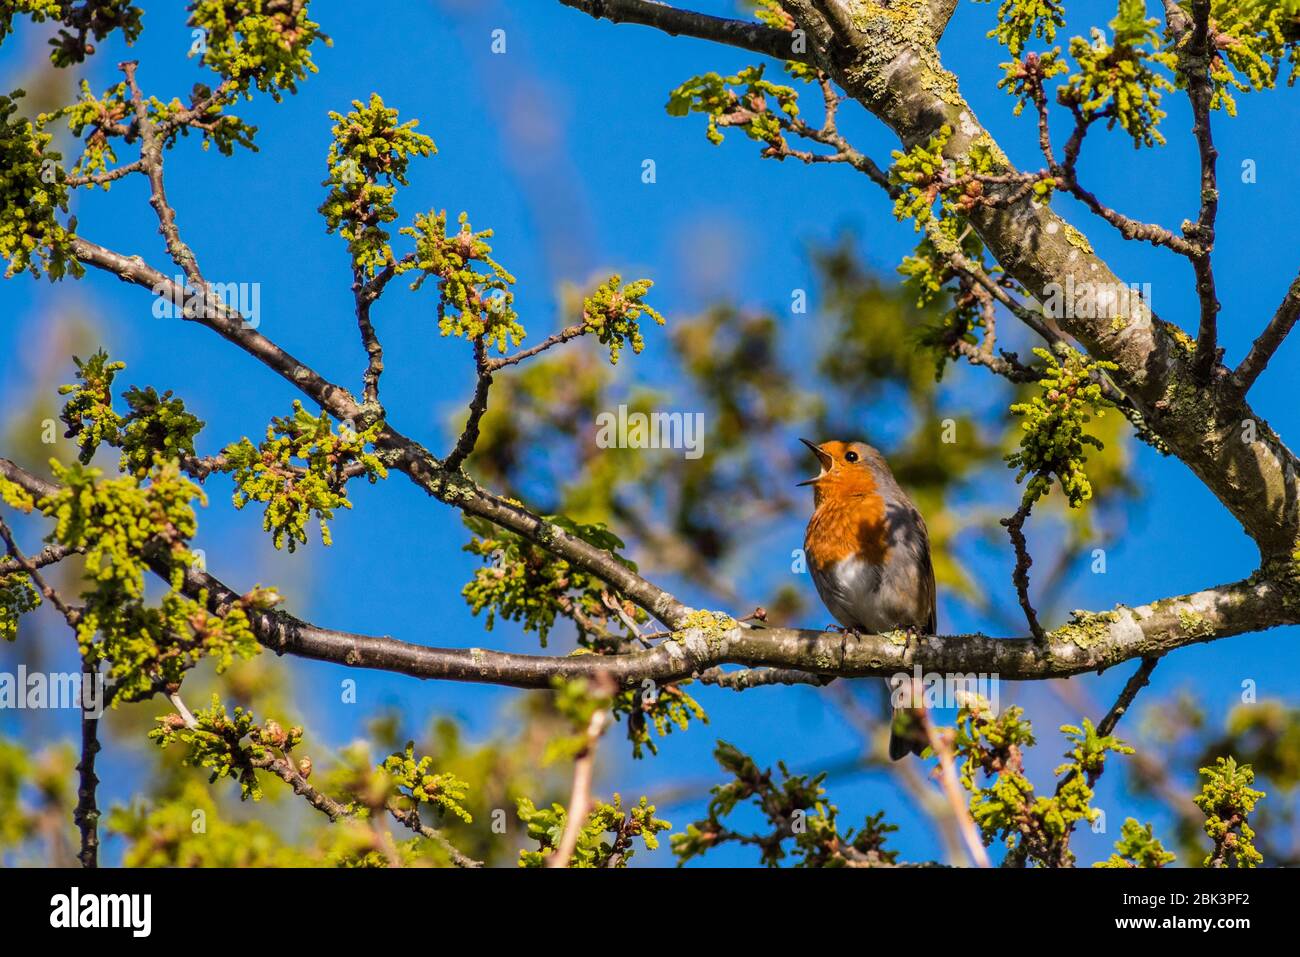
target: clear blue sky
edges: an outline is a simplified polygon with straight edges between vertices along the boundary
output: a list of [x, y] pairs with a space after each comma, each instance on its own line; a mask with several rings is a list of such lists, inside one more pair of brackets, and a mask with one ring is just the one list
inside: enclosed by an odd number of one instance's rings
[[[318, 214], [331, 111], [376, 91], [437, 141], [439, 156], [415, 163], [398, 205], [405, 216], [434, 207], [468, 211], [475, 228], [494, 227], [496, 256], [518, 276], [517, 308], [535, 338], [553, 328], [555, 285], [606, 269], [655, 279], [653, 302], [672, 322], [724, 297], [755, 308], [785, 308], [792, 288], [812, 286], [808, 247], [854, 229], [866, 261], [888, 272], [916, 241], [910, 226], [894, 223], [882, 191], [851, 170], [765, 161], [737, 134], [719, 149], [706, 143], [699, 119], [672, 119], [663, 112], [668, 90], [693, 73], [740, 68], [755, 57], [639, 27], [599, 23], [550, 1], [367, 4], [315, 0], [311, 10], [335, 44], [315, 54], [321, 71], [278, 106], [262, 96], [240, 113], [259, 126], [260, 153], [226, 159], [186, 141], [168, 155], [169, 194], [209, 280], [261, 283], [262, 331], [333, 380], [356, 385], [362, 368], [343, 242], [326, 234]], [[256, 511], [233, 512], [223, 480], [211, 481], [201, 537], [212, 571], [236, 587], [278, 583], [295, 613], [325, 625], [439, 645], [535, 650], [535, 639], [502, 627], [486, 638], [458, 594], [473, 569], [458, 516], [397, 475], [375, 487], [354, 486], [355, 510], [336, 519], [332, 549], [314, 542], [291, 558], [274, 553]], [[261, 430], [297, 396], [282, 380], [201, 327], [154, 319], [146, 293], [93, 271], [79, 287], [17, 279], [0, 284], [0, 397], [8, 416], [30, 380], [24, 360], [68, 297], [93, 304], [110, 353], [129, 364], [125, 382], [176, 388], [207, 425], [201, 452]], [[1238, 119], [1218, 118], [1222, 195], [1217, 256], [1223, 343], [1235, 363], [1276, 306], [1297, 268], [1291, 228], [1299, 199], [1287, 176], [1297, 131], [1292, 92], [1240, 96]], [[1249, 575], [1256, 552], [1227, 514], [1183, 465], [1138, 446], [1136, 475], [1146, 491], [1102, 577], [1080, 571], [1069, 592], [1073, 607], [1144, 601]], [[603, 787], [635, 796], [683, 779], [714, 780], [713, 742], [725, 738], [769, 764], [783, 757], [809, 769], [851, 753], [857, 738], [816, 690], [764, 689], [750, 692], [701, 691], [713, 723], [664, 740], [659, 759], [631, 762], [618, 742], [606, 748]], [[462, 407], [473, 383], [464, 344], [438, 338], [429, 295], [386, 296], [377, 317], [389, 361], [384, 390], [392, 420], [436, 449], [446, 445], [448, 415]], [[419, 727], [434, 713], [451, 713], [482, 735], [499, 726], [513, 692], [362, 673], [358, 708], [335, 706], [342, 668], [288, 660], [314, 732], [337, 745], [380, 705], [396, 705]], [[1170, 96], [1166, 148], [1136, 153], [1122, 135], [1098, 136], [1083, 165], [1090, 188], [1132, 215], [1175, 225], [1194, 211], [1196, 172], [1185, 105]], [[1215, 717], [1237, 702], [1242, 679], [1256, 679], [1262, 695], [1287, 695], [1300, 660], [1291, 629], [1183, 650], [1157, 669], [1151, 696], [1187, 687]], [[1032, 121], [1011, 116], [1011, 99], [993, 88], [1006, 52], [984, 38], [994, 7], [962, 2], [940, 50], [977, 114], [1021, 166], [1039, 168]], [[1151, 283], [1159, 315], [1193, 330], [1194, 293], [1188, 264], [1168, 253], [1122, 241], [1109, 227], [1079, 211], [1074, 220], [1126, 281]], [[77, 198], [82, 234], [170, 271], [141, 180]], [[145, 90], [169, 99], [207, 76], [184, 54], [190, 41], [181, 4], [146, 3], [145, 35], [133, 50]], [[932, 856], [934, 843], [885, 778], [863, 775], [835, 782], [832, 795], [849, 823], [884, 805], [904, 827], [895, 844], [911, 859]], [[1296, 367], [1295, 343], [1286, 344], [1251, 395], [1254, 406], [1284, 437], [1300, 426], [1289, 386]], [[1043, 781], [1063, 749], [1052, 727], [1073, 717], [1041, 689], [1003, 689], [1020, 695], [1038, 721], [1037, 777]], [[790, 548], [753, 548], [746, 571], [757, 581], [778, 584], [802, 535], [803, 515], [793, 515], [787, 533]], [[42, 53], [25, 21], [0, 52], [4, 88], [16, 86]], [[886, 130], [847, 103], [844, 130], [882, 164], [895, 144]], [[1113, 822], [1152, 810], [1120, 792], [1108, 773], [1099, 802]], [[116, 37], [93, 59], [92, 86], [104, 88], [127, 53]], [[1131, 667], [1077, 680], [1104, 710]], [[1069, 36], [1114, 16], [1109, 4], [1072, 3]], [[987, 590], [1009, 590], [1009, 559], [1001, 554], [975, 566]], [[940, 614], [952, 630], [994, 629], [947, 601]], [[664, 333], [651, 330], [645, 363], [631, 363], [632, 374], [652, 375]], [[1103, 854], [1110, 836], [1081, 835], [1077, 845], [1084, 861]], [[678, 828], [701, 814], [698, 802], [664, 810]], [[1245, 159], [1257, 161], [1258, 183], [1244, 185], [1236, 173]], [[724, 850], [712, 863], [752, 862], [751, 852]], [[507, 54], [490, 53], [491, 30], [506, 30]], [[109, 779], [109, 801], [129, 795], [130, 781]], [[657, 161], [657, 185], [640, 182], [645, 158]], [[700, 1], [696, 8], [730, 15], [733, 3]], [[1002, 501], [1019, 497], [1007, 472]]]

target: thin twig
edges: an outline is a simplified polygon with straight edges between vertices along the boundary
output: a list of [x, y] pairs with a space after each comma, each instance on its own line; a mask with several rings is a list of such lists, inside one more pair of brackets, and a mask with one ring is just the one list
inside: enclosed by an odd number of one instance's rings
[[1286, 295], [1266, 327], [1254, 342], [1247, 355], [1233, 373], [1231, 379], [1233, 385], [1243, 395], [1249, 390], [1293, 328], [1300, 315], [1300, 274], [1290, 286]]
[[[80, 833], [80, 848], [78, 859], [84, 868], [96, 868], [98, 864], [98, 826], [99, 812], [96, 803], [96, 792], [99, 781], [95, 773], [95, 756], [100, 748], [97, 735], [98, 718], [90, 716], [83, 711], [81, 722], [81, 759], [76, 768], [79, 775], [78, 800], [73, 816]], [[0, 534], [13, 561], [23, 569], [43, 596], [58, 610], [76, 634], [82, 615], [80, 610], [70, 607], [40, 573], [35, 562], [24, 555], [19, 547], [7, 522], [0, 516]], [[95, 673], [87, 658], [83, 656], [83, 673], [89, 675]]]
[[173, 706], [183, 721], [186, 727], [190, 729], [194, 729], [198, 727], [198, 723], [191, 712], [185, 704], [178, 691], [171, 691], [166, 694], [169, 701]]
[[452, 844], [441, 831], [422, 822], [416, 808], [403, 809], [390, 802], [387, 806], [387, 810], [396, 820], [416, 833], [439, 844], [448, 855], [455, 867], [470, 869], [483, 867], [483, 862], [466, 855]]
[[140, 161], [150, 184], [150, 203], [159, 222], [159, 232], [163, 235], [168, 253], [192, 284], [204, 292], [204, 299], [208, 299], [208, 290], [192, 250], [181, 238], [174, 211], [167, 200], [163, 176], [163, 138], [158, 135], [158, 129], [148, 112], [148, 105], [136, 80], [137, 61], [126, 61], [118, 64], [126, 79], [141, 141]]
[[1028, 570], [1032, 565], [1032, 558], [1029, 554], [1023, 528], [1032, 508], [1033, 500], [1025, 499], [1012, 517], [999, 520], [1000, 524], [1007, 528], [1017, 559], [1012, 576], [1019, 601], [1034, 640], [1041, 646], [1047, 642], [1046, 635], [1038, 620], [1028, 594], [1029, 584]]
[[974, 866], [982, 868], [991, 867], [986, 848], [973, 819], [957, 774], [952, 750], [948, 742], [934, 725], [927, 709], [922, 706], [916, 710], [932, 750], [939, 760], [941, 785], [956, 819], [968, 853]]
[[[1125, 684], [1112, 707], [1096, 726], [1097, 735], [1103, 737], [1111, 734], [1120, 720], [1127, 712], [1139, 692], [1148, 685], [1151, 674], [1159, 662], [1159, 656], [1143, 657], [1138, 668]], [[1056, 795], [1061, 794], [1068, 783], [1078, 776], [1079, 772], [1077, 766], [1059, 780], [1055, 790]], [[1102, 771], [1093, 771], [1088, 773], [1087, 782], [1089, 787], [1094, 786]]]
[[584, 323], [575, 323], [550, 336], [536, 345], [503, 357], [493, 357], [485, 359], [484, 365], [490, 373], [518, 363], [541, 353], [559, 344], [569, 341], [582, 335], [588, 331], [588, 326]]
[[594, 759], [599, 739], [609, 721], [609, 710], [599, 707], [591, 716], [586, 731], [586, 743], [575, 759], [572, 788], [564, 830], [556, 850], [546, 860], [547, 867], [562, 868], [568, 867], [592, 804], [591, 789], [594, 772]]
[[[373, 284], [367, 281], [362, 266], [354, 265], [352, 290], [354, 294], [355, 312], [363, 346], [367, 353], [367, 366], [363, 376], [363, 402], [377, 404], [379, 400], [379, 384], [384, 368], [383, 350], [370, 315], [371, 306], [379, 294]], [[376, 288], [382, 290], [382, 285]]]
[[1149, 684], [1150, 677], [1159, 661], [1159, 657], [1146, 657], [1126, 683], [1117, 699], [1108, 712], [1098, 724], [1096, 729], [1098, 736], [1107, 736], [1111, 734], [1120, 720], [1128, 710], [1138, 693]]
[[100, 815], [96, 799], [99, 780], [95, 772], [95, 758], [101, 747], [97, 736], [98, 719], [83, 713], [81, 721], [81, 758], [76, 768], [78, 775], [78, 801], [72, 817], [80, 832], [80, 851], [77, 857], [85, 869], [97, 868], [99, 842], [97, 825]]
[[9, 525], [0, 517], [0, 537], [2, 537], [13, 562], [23, 569], [44, 598], [50, 602], [60, 613], [68, 624], [75, 631], [82, 617], [81, 611], [68, 605], [54, 588], [49, 585], [39, 571], [35, 562], [24, 554], [18, 546]]
[[478, 440], [481, 420], [487, 409], [488, 397], [493, 379], [493, 374], [487, 363], [484, 340], [480, 337], [474, 340], [474, 353], [477, 375], [475, 391], [469, 407], [469, 413], [466, 424], [454, 448], [444, 461], [444, 468], [453, 471], [458, 470], [474, 449]]
[[[28, 562], [37, 569], [57, 563], [78, 552], [76, 548], [56, 543], [44, 547], [40, 552], [28, 557]], [[14, 557], [0, 559], [0, 575], [8, 575], [21, 570], [27, 570], [27, 566]]]
[[1184, 229], [1197, 240], [1198, 254], [1192, 257], [1200, 308], [1200, 321], [1193, 364], [1193, 375], [1199, 383], [1206, 383], [1218, 359], [1217, 338], [1217, 315], [1220, 308], [1216, 293], [1212, 260], [1219, 196], [1216, 171], [1218, 152], [1213, 143], [1211, 124], [1211, 105], [1213, 94], [1209, 74], [1213, 52], [1209, 32], [1210, 0], [1192, 0], [1192, 29], [1187, 49], [1179, 54], [1179, 71], [1184, 76], [1194, 117], [1193, 133], [1197, 143], [1200, 160], [1200, 212], [1195, 226]]

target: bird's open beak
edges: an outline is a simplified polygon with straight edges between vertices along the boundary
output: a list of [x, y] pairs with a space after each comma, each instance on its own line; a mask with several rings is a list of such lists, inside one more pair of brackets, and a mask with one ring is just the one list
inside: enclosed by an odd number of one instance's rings
[[826, 475], [833, 463], [832, 457], [819, 446], [806, 439], [802, 438], [799, 440], [804, 443], [818, 458], [821, 470], [818, 476], [796, 484], [799, 486], [804, 486], [813, 484]]

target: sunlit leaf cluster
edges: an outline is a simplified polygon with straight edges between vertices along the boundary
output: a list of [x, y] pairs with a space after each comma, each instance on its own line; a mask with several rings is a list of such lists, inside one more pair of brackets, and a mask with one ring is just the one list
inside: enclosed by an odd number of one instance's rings
[[[643, 795], [636, 805], [624, 810], [620, 795], [615, 792], [612, 802], [597, 801], [580, 831], [569, 866], [577, 868], [624, 868], [635, 852], [634, 841], [638, 837], [646, 850], [655, 850], [659, 845], [657, 834], [672, 827], [670, 822], [654, 817], [656, 808]], [[563, 805], [554, 802], [550, 807], [538, 808], [530, 799], [522, 798], [518, 801], [517, 814], [525, 826], [528, 838], [538, 843], [537, 850], [522, 849], [519, 855], [520, 867], [543, 867], [558, 845], [567, 821], [567, 812]]]
[[469, 785], [452, 773], [433, 771], [434, 759], [428, 755], [416, 756], [414, 742], [408, 742], [404, 752], [390, 755], [383, 761], [381, 768], [390, 778], [393, 784], [414, 804], [429, 804], [442, 812], [454, 815], [466, 823], [472, 823], [473, 817], [462, 803], [467, 794]]
[[387, 470], [371, 447], [384, 425], [380, 421], [357, 433], [345, 423], [336, 430], [328, 414], [313, 415], [295, 399], [292, 415], [271, 420], [264, 441], [255, 446], [247, 437], [224, 449], [221, 470], [231, 472], [236, 489], [232, 501], [239, 510], [251, 502], [265, 503], [263, 528], [272, 534], [275, 548], [287, 546], [290, 553], [306, 541], [306, 524], [313, 515], [317, 518], [324, 545], [332, 541], [328, 524], [337, 508], [352, 508], [345, 485], [350, 478], [363, 476], [372, 484], [387, 476]]
[[[897, 828], [884, 822], [882, 814], [868, 815], [861, 830], [839, 831], [837, 807], [828, 801], [822, 785], [826, 775], [791, 775], [783, 763], [778, 765], [779, 779], [768, 769], [760, 769], [754, 760], [729, 743], [719, 741], [714, 753], [717, 763], [734, 779], [712, 788], [707, 818], [689, 824], [684, 831], [671, 835], [671, 848], [682, 864], [725, 842], [739, 843], [758, 848], [762, 864], [775, 868], [790, 853], [801, 867], [837, 867], [851, 863], [869, 866], [894, 864], [897, 854], [884, 848], [886, 836]], [[725, 821], [736, 809], [749, 803], [756, 807], [769, 830], [753, 833], [738, 833]]]
[[[499, 528], [477, 517], [467, 516], [463, 520], [474, 536], [463, 549], [485, 561], [461, 591], [475, 616], [486, 609], [485, 627], [491, 631], [497, 619], [520, 622], [525, 631], [536, 632], [543, 646], [558, 616], [568, 618], [576, 625], [580, 644], [589, 645], [609, 638], [609, 628], [624, 628], [621, 615], [637, 622], [645, 620], [644, 613], [614, 593], [604, 581], [514, 533]], [[595, 546], [609, 551], [615, 559], [633, 569], [635, 565], [615, 553], [625, 545], [602, 524], [582, 525], [560, 516], [548, 516], [546, 520]]]
[[412, 283], [412, 289], [419, 289], [428, 278], [435, 279], [439, 297], [437, 309], [439, 328], [443, 336], [453, 335], [472, 340], [480, 339], [504, 354], [508, 345], [518, 345], [527, 334], [513, 308], [513, 276], [491, 256], [492, 248], [486, 241], [494, 235], [491, 229], [475, 232], [469, 224], [467, 213], [460, 213], [458, 231], [448, 235], [445, 210], [438, 213], [417, 214], [412, 227], [403, 228], [402, 232], [413, 237], [415, 242], [414, 268], [419, 274]]
[[319, 211], [326, 220], [327, 232], [338, 232], [348, 243], [350, 255], [357, 268], [371, 275], [394, 262], [389, 232], [383, 227], [398, 217], [393, 205], [398, 185], [406, 185], [410, 157], [435, 155], [437, 149], [432, 139], [416, 131], [418, 119], [399, 123], [397, 110], [386, 106], [379, 94], [372, 94], [367, 104], [355, 99], [347, 115], [331, 111], [333, 138], [327, 156], [328, 177], [322, 184], [330, 189]]
[[1133, 750], [1113, 736], [1101, 736], [1086, 718], [1080, 727], [1066, 725], [1061, 729], [1071, 744], [1066, 761], [1054, 770], [1059, 782], [1052, 796], [1038, 795], [1024, 772], [1024, 750], [1035, 743], [1032, 728], [1019, 707], [1010, 707], [995, 716], [982, 702], [974, 701], [959, 710], [953, 749], [960, 766], [961, 783], [971, 793], [970, 811], [987, 844], [999, 839], [1007, 849], [1008, 860], [1022, 866], [1029, 864], [1052, 867], [1073, 866], [1074, 854], [1068, 845], [1078, 822], [1091, 822], [1100, 812], [1092, 806], [1094, 781], [1103, 770], [1108, 753], [1130, 754]]
[[1213, 843], [1213, 849], [1205, 859], [1204, 867], [1254, 867], [1263, 862], [1263, 857], [1255, 845], [1255, 832], [1249, 822], [1249, 816], [1265, 794], [1251, 787], [1255, 778], [1254, 770], [1248, 765], [1239, 765], [1233, 757], [1218, 757], [1214, 766], [1200, 768], [1203, 779], [1201, 791], [1192, 798], [1199, 809], [1206, 815], [1205, 832]]
[[7, 0], [0, 9], [0, 43], [13, 31], [13, 20], [16, 15], [26, 15], [35, 23], [54, 22], [59, 24], [58, 33], [48, 41], [51, 47], [50, 60], [57, 67], [65, 67], [82, 62], [95, 51], [95, 44], [119, 29], [128, 45], [138, 39], [142, 29], [142, 9], [127, 0]]
[[68, 212], [68, 190], [59, 163], [62, 155], [51, 149], [52, 134], [36, 128], [31, 121], [19, 114], [17, 99], [25, 94], [19, 90], [8, 96], [0, 95], [0, 256], [8, 262], [6, 278], [26, 270], [38, 278], [43, 271], [52, 281], [68, 274], [79, 277], [84, 271], [71, 252], [73, 230], [59, 221], [59, 216]]
[[1017, 483], [1030, 476], [1024, 494], [1024, 502], [1034, 502], [1049, 492], [1053, 475], [1058, 480], [1070, 506], [1077, 507], [1092, 496], [1092, 485], [1085, 468], [1088, 449], [1103, 449], [1102, 441], [1085, 430], [1094, 417], [1101, 418], [1108, 403], [1103, 395], [1099, 375], [1116, 368], [1113, 363], [1088, 358], [1062, 344], [1054, 351], [1038, 348], [1033, 351], [1046, 363], [1046, 373], [1038, 383], [1038, 392], [1027, 401], [1013, 404], [1009, 411], [1022, 418], [1019, 448], [1007, 456], [1008, 465], [1018, 470]]
[[195, 0], [189, 7], [191, 27], [202, 32], [200, 45], [196, 51], [202, 63], [240, 92], [250, 96], [252, 87], [269, 94], [278, 102], [284, 92], [296, 93], [298, 83], [317, 71], [310, 48], [319, 40], [328, 45], [332, 44], [309, 15], [309, 0]]

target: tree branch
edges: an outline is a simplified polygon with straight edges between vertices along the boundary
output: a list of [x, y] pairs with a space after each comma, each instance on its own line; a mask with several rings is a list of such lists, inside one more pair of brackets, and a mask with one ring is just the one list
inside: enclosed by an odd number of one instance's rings
[[591, 791], [594, 772], [594, 759], [600, 738], [609, 722], [609, 711], [601, 706], [592, 713], [586, 731], [585, 745], [575, 758], [572, 788], [566, 816], [565, 827], [555, 851], [545, 860], [548, 868], [564, 868], [568, 867], [592, 805]]
[[1107, 736], [1111, 734], [1120, 720], [1126, 713], [1139, 692], [1148, 685], [1150, 676], [1159, 662], [1159, 657], [1145, 657], [1139, 667], [1129, 679], [1112, 707], [1099, 723], [1096, 728], [1098, 736]]
[[492, 369], [489, 365], [486, 356], [486, 348], [482, 337], [474, 339], [474, 353], [477, 376], [475, 391], [469, 407], [469, 413], [465, 427], [454, 448], [444, 461], [443, 468], [449, 471], [459, 470], [464, 462], [473, 451], [478, 441], [480, 422], [487, 409], [489, 391], [493, 380]]
[[384, 370], [383, 350], [370, 315], [371, 304], [380, 296], [375, 285], [367, 282], [361, 268], [354, 266], [353, 289], [357, 322], [363, 346], [367, 354], [367, 366], [363, 376], [363, 401], [375, 404], [379, 403], [379, 382]]
[[138, 256], [126, 256], [79, 237], [71, 244], [76, 258], [83, 263], [113, 274], [124, 281], [140, 286], [171, 302], [186, 302], [193, 296], [202, 294], [203, 308], [194, 311], [186, 309], [182, 319], [205, 326], [248, 353], [296, 387], [336, 418], [360, 422], [361, 409], [355, 398], [347, 390], [328, 381], [247, 324], [241, 315], [207, 290], [179, 286], [173, 280], [147, 264]]
[[716, 42], [783, 60], [811, 62], [809, 52], [796, 52], [793, 34], [750, 21], [723, 18], [681, 9], [651, 0], [559, 0], [562, 4], [598, 19], [607, 19], [614, 23], [630, 23], [651, 26], [673, 36], [683, 35]]
[[[598, 548], [521, 507], [496, 498], [457, 470], [450, 470], [419, 443], [386, 425], [377, 443], [389, 466], [400, 470], [433, 497], [517, 533], [597, 575], [660, 620], [675, 627], [689, 612], [674, 596], [631, 571], [610, 553]], [[352, 421], [358, 429], [369, 423], [366, 411], [347, 390], [327, 380], [244, 322], [241, 315], [214, 296], [204, 295], [204, 307], [184, 317], [208, 327], [282, 376], [337, 419]], [[137, 257], [127, 257], [79, 238], [72, 244], [78, 259], [167, 298], [186, 295], [184, 290]]]
[[386, 808], [391, 816], [400, 823], [421, 836], [433, 841], [442, 847], [456, 867], [470, 869], [483, 867], [483, 862], [470, 857], [454, 846], [440, 830], [423, 823], [419, 816], [417, 808], [403, 809], [390, 802]]
[[835, 679], [827, 676], [809, 673], [801, 670], [778, 668], [745, 668], [730, 671], [714, 666], [697, 675], [701, 683], [737, 691], [741, 691], [756, 687], [775, 685], [811, 685], [817, 687], [823, 687]]
[[1023, 533], [1023, 527], [1032, 507], [1032, 500], [1025, 500], [1012, 517], [1000, 520], [1000, 524], [1007, 528], [1016, 556], [1016, 563], [1012, 576], [1019, 602], [1034, 640], [1040, 644], [1045, 641], [1046, 637], [1029, 597], [1028, 590], [1030, 584], [1028, 572], [1032, 564], [1032, 559], [1028, 552], [1026, 539]]
[[1253, 343], [1247, 355], [1233, 373], [1231, 380], [1234, 387], [1243, 395], [1249, 390], [1294, 326], [1300, 315], [1300, 274], [1289, 287], [1285, 297], [1266, 327]]
[[76, 768], [78, 775], [78, 801], [72, 817], [80, 832], [80, 851], [77, 858], [85, 869], [98, 868], [98, 857], [99, 839], [97, 826], [100, 815], [96, 800], [97, 788], [99, 780], [95, 772], [95, 758], [101, 747], [97, 735], [98, 719], [83, 714], [81, 721], [81, 758]]
[[1218, 359], [1217, 336], [1217, 315], [1220, 307], [1216, 294], [1212, 260], [1219, 195], [1216, 172], [1218, 152], [1213, 143], [1210, 115], [1213, 95], [1209, 75], [1212, 51], [1209, 32], [1210, 0], [1192, 0], [1192, 27], [1187, 49], [1179, 55], [1179, 71], [1184, 76], [1194, 117], [1193, 133], [1197, 143], [1201, 169], [1200, 184], [1200, 212], [1195, 226], [1184, 226], [1184, 231], [1195, 237], [1199, 252], [1192, 258], [1200, 307], [1200, 321], [1193, 364], [1193, 374], [1198, 382], [1207, 383]]
[[[1044, 680], [1103, 670], [1128, 660], [1161, 655], [1178, 648], [1300, 622], [1300, 608], [1294, 582], [1256, 577], [1134, 607], [1120, 606], [1101, 613], [1076, 612], [1073, 621], [1047, 633], [1042, 644], [1023, 638], [1000, 639], [981, 635], [921, 636], [900, 644], [896, 635], [861, 635], [767, 627], [738, 621], [731, 626], [682, 627], [651, 649], [616, 655], [542, 656], [469, 648], [437, 647], [319, 627], [286, 613], [245, 609], [260, 643], [277, 653], [425, 678], [548, 690], [554, 677], [593, 680], [606, 673], [622, 688], [636, 686], [648, 678], [661, 685], [697, 676], [716, 666], [730, 664], [759, 668], [793, 669], [827, 677], [889, 677], [916, 664], [940, 673], [986, 673], [1007, 680]], [[191, 567], [184, 570], [182, 591], [195, 599], [206, 590], [210, 611], [222, 616], [240, 600], [240, 594], [206, 571]], [[1, 457], [0, 474], [36, 495], [51, 495], [57, 487]], [[150, 565], [165, 581], [173, 571], [166, 562]]]
[[6, 575], [33, 567], [38, 569], [58, 562], [77, 552], [75, 549], [59, 544], [53, 544], [45, 546], [40, 552], [26, 558], [26, 563], [14, 557], [0, 559], [0, 575]]
[[987, 868], [991, 866], [984, 843], [972, 817], [966, 798], [959, 782], [952, 750], [950, 743], [934, 724], [927, 709], [923, 707], [917, 710], [929, 744], [939, 762], [939, 771], [942, 790], [952, 810], [972, 865], [979, 868]]

